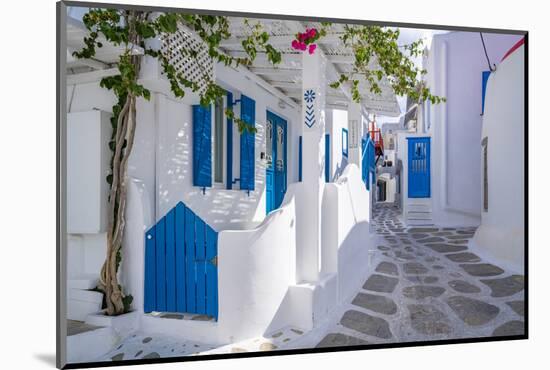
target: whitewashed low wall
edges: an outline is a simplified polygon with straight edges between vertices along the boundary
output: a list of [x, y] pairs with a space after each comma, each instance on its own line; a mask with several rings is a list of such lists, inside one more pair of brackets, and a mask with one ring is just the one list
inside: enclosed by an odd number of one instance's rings
[[354, 164], [348, 164], [338, 182], [326, 184], [323, 202], [323, 221], [322, 268], [322, 272], [327, 274], [336, 272], [338, 276], [338, 302], [346, 299], [360, 283], [360, 279], [364, 276], [363, 272], [369, 268], [369, 249], [375, 248], [369, 241], [371, 237], [369, 225], [371, 212], [370, 195], [365, 186], [358, 167]]
[[298, 300], [290, 288], [295, 285], [296, 267], [296, 231], [295, 184], [290, 184], [281, 207], [269, 214], [258, 227], [248, 230], [229, 230], [218, 232], [218, 321], [175, 320], [158, 318], [148, 315], [142, 315], [141, 330], [189, 338], [200, 342], [216, 344], [225, 344], [265, 334], [273, 330], [295, 323], [296, 319], [293, 314], [296, 310]]
[[145, 250], [144, 233], [153, 223], [153, 210], [150, 209], [150, 194], [144, 183], [140, 179], [130, 178], [128, 182], [128, 193], [126, 211], [126, 218], [125, 231], [122, 250], [122, 255], [123, 261], [120, 268], [121, 280], [123, 286], [126, 294], [131, 294], [133, 297], [132, 309], [143, 314], [144, 300], [144, 260]]
[[218, 322], [220, 333], [220, 338], [234, 340], [242, 339], [264, 334], [271, 327], [280, 327], [289, 318], [284, 315], [289, 286], [295, 284], [296, 228], [296, 215], [294, 195], [295, 188], [294, 184], [289, 187], [282, 206], [268, 215], [263, 223], [253, 230], [225, 231], [220, 232], [218, 240], [219, 314]]

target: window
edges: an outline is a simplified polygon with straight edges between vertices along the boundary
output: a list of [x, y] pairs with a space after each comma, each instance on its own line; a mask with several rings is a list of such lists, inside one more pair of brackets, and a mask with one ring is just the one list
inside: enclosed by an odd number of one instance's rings
[[347, 158], [348, 156], [348, 130], [344, 128], [342, 130], [342, 155]]
[[223, 164], [224, 148], [223, 141], [224, 119], [224, 103], [223, 98], [220, 97], [215, 104], [214, 131], [213, 136], [214, 144], [213, 142], [214, 152], [214, 183], [223, 183]]
[[276, 154], [277, 158], [276, 169], [279, 171], [283, 171], [284, 167], [284, 155], [283, 151], [284, 137], [283, 127], [278, 125], [277, 126], [277, 141], [276, 150], [277, 150]]
[[272, 168], [273, 155], [273, 122], [269, 119], [268, 118], [266, 125], [266, 160], [267, 166], [268, 168]]
[[486, 213], [488, 210], [488, 155], [488, 139], [486, 136], [482, 141], [483, 163], [483, 209]]

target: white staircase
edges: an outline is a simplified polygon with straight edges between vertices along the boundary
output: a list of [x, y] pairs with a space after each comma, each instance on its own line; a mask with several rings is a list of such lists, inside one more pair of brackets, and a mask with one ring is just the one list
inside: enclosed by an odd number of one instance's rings
[[79, 275], [79, 276], [68, 279], [67, 290], [67, 318], [70, 320], [85, 321], [86, 317], [90, 314], [99, 312], [101, 310], [103, 295], [102, 293], [90, 290], [97, 286], [98, 278], [94, 275]]
[[410, 204], [407, 209], [405, 217], [407, 225], [433, 225], [432, 210], [430, 204]]

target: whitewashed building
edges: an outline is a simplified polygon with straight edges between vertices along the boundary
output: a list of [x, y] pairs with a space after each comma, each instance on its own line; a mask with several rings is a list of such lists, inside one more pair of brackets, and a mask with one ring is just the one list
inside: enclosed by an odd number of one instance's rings
[[[403, 164], [401, 187], [402, 193], [402, 208], [404, 221], [410, 224], [435, 224], [441, 226], [478, 226], [481, 221], [481, 209], [482, 199], [479, 185], [481, 181], [481, 148], [480, 144], [482, 137], [482, 90], [489, 68], [480, 34], [476, 32], [450, 32], [442, 34], [434, 35], [430, 47], [426, 50], [423, 62], [426, 70], [425, 82], [433, 94], [446, 98], [447, 102], [434, 105], [427, 101], [417, 107], [411, 107], [411, 112], [416, 110], [415, 119], [411, 119], [408, 128], [414, 127], [414, 133], [402, 132], [398, 134], [398, 158]], [[493, 64], [497, 63], [511, 46], [521, 38], [517, 35], [483, 33], [488, 59]], [[414, 180], [411, 176], [411, 171], [416, 171]]]
[[[361, 172], [367, 113], [399, 115], [397, 102], [386, 81], [382, 96], [375, 99], [363, 90], [363, 104], [353, 103], [346, 89], [333, 90], [327, 85], [351, 67], [352, 53], [339, 46], [339, 24], [321, 42], [314, 55], [297, 53], [289, 45], [296, 32], [309, 26], [295, 21], [261, 20], [272, 36], [271, 41], [283, 50], [283, 63], [275, 70], [261, 54], [252, 67], [231, 68], [202, 61], [227, 93], [221, 102], [209, 108], [200, 108], [198, 95], [189, 93], [182, 100], [174, 97], [157, 61], [144, 56], [140, 82], [151, 91], [151, 101], [137, 101], [137, 128], [134, 148], [129, 163], [130, 178], [121, 276], [125, 292], [134, 296], [133, 312], [102, 339], [105, 347], [125, 331], [136, 329], [190, 337], [207, 343], [222, 344], [260, 335], [290, 325], [309, 331], [350, 294], [367, 265], [372, 202]], [[68, 225], [68, 318], [106, 326], [109, 319], [95, 313], [101, 308], [101, 293], [93, 292], [105, 254], [107, 187], [105, 180], [109, 166], [110, 112], [115, 101], [114, 95], [98, 85], [102, 77], [118, 73], [112, 66], [121, 51], [107, 42], [92, 61], [72, 59], [71, 52], [82, 47], [86, 32], [79, 20], [69, 17], [67, 29]], [[231, 19], [233, 38], [222, 43], [223, 52], [236, 56], [243, 55], [240, 40], [244, 35], [240, 19]], [[178, 43], [199, 43], [192, 31], [181, 29], [174, 37], [156, 40], [158, 48], [177, 48]], [[256, 134], [239, 134], [236, 125], [223, 114], [226, 107], [232, 107], [236, 116], [256, 126]], [[173, 320], [161, 314], [175, 312], [208, 316], [207, 320]], [[94, 346], [82, 346], [82, 336], [79, 346], [69, 344], [70, 361], [76, 361]], [[185, 247], [193, 234], [194, 254], [189, 258]], [[182, 60], [177, 68], [194, 70], [197, 66]], [[191, 284], [184, 270], [202, 276]]]
[[488, 77], [484, 102], [481, 144], [482, 153], [480, 163], [482, 204], [481, 209], [481, 224], [474, 237], [475, 246], [480, 254], [493, 258], [514, 271], [524, 274], [525, 198], [524, 178], [525, 170], [524, 150], [517, 150], [525, 141], [525, 103], [524, 99], [525, 83], [525, 52], [524, 39], [522, 38], [506, 53], [494, 72]]

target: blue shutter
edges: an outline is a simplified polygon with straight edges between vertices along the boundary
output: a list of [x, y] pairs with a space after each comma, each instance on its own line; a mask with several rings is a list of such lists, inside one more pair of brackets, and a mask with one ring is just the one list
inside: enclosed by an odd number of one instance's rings
[[[240, 141], [240, 188], [243, 190], [254, 190], [255, 170], [255, 134], [246, 131], [241, 134]], [[248, 124], [254, 126], [255, 124], [255, 101], [245, 95], [241, 95], [241, 119]]]
[[193, 185], [203, 187], [212, 187], [212, 172], [211, 129], [211, 106], [205, 107], [199, 105], [194, 105], [193, 108]]
[[329, 134], [325, 134], [325, 181], [326, 183], [330, 182], [330, 136]]
[[[227, 175], [226, 182], [226, 189], [232, 189], [233, 179], [233, 120], [228, 117], [227, 120], [227, 144], [226, 148], [227, 152], [226, 157], [227, 155], [226, 170]], [[233, 111], [233, 95], [231, 92], [227, 92], [227, 109]]]
[[298, 171], [298, 181], [301, 182], [302, 182], [302, 136], [299, 136], [299, 153], [298, 158], [299, 156]]
[[484, 103], [486, 93], [486, 89], [488, 80], [491, 73], [491, 71], [483, 71], [482, 74], [482, 116], [484, 113]]

